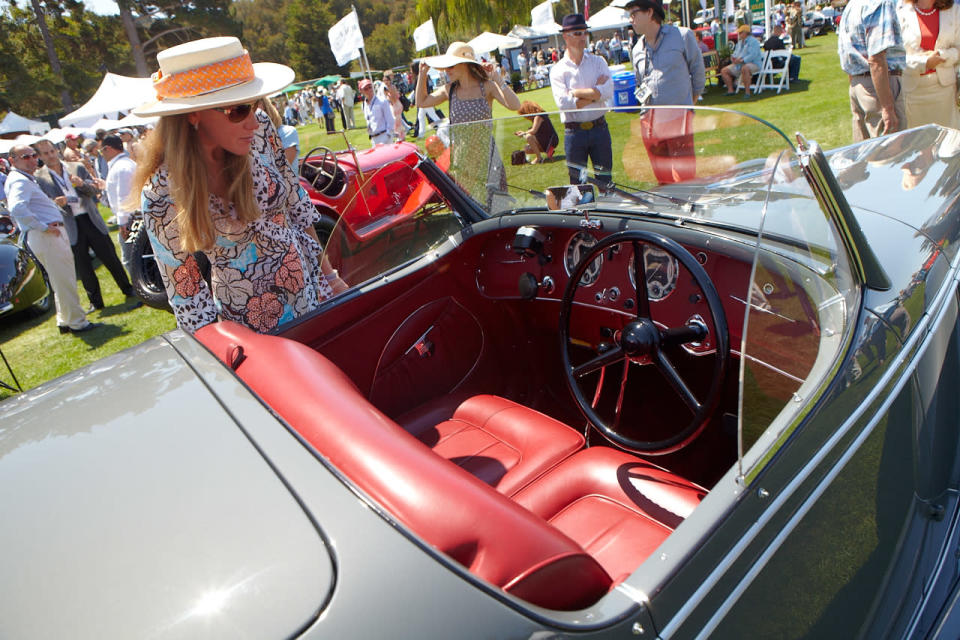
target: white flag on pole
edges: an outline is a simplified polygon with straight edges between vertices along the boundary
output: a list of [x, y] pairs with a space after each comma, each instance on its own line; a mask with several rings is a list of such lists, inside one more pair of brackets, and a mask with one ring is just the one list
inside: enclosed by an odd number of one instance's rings
[[364, 47], [363, 37], [360, 29], [357, 13], [353, 10], [329, 29], [328, 33], [331, 49], [339, 66], [344, 66], [350, 61], [359, 57], [359, 49]]
[[429, 47], [437, 45], [437, 41], [432, 18], [415, 29], [413, 33], [413, 37], [416, 51], [420, 51]]
[[546, 1], [534, 7], [531, 11], [531, 26], [535, 27], [540, 26], [551, 26], [555, 23], [551, 0], [546, 0]]

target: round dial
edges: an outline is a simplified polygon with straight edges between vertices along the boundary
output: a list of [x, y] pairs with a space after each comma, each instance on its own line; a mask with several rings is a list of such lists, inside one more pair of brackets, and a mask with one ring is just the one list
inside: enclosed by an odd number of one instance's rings
[[[564, 266], [568, 276], [572, 275], [583, 256], [588, 252], [589, 248], [598, 243], [597, 239], [587, 232], [580, 231], [573, 236], [565, 249]], [[603, 256], [598, 256], [586, 269], [580, 279], [580, 286], [589, 286], [594, 284], [599, 277], [602, 265]]]
[[[643, 253], [648, 299], [652, 301], [658, 301], [667, 297], [676, 287], [678, 276], [678, 263], [669, 253], [657, 248], [644, 246]], [[636, 281], [634, 265], [632, 259], [629, 264], [629, 275], [632, 286], [636, 287]]]

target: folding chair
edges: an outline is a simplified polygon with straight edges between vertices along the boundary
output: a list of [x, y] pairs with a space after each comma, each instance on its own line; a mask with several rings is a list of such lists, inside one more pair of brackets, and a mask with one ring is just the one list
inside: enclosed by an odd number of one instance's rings
[[719, 55], [714, 49], [703, 53], [705, 72], [705, 76], [706, 84], [710, 84], [712, 80], [717, 86], [722, 86], [722, 80], [720, 75], [719, 60]]
[[760, 77], [758, 81], [758, 91], [764, 89], [775, 89], [778, 95], [784, 88], [789, 90], [789, 63], [791, 58], [792, 46], [782, 50], [773, 50], [768, 52], [763, 69], [761, 70]]
[[[759, 80], [762, 75], [762, 71], [767, 65], [768, 56], [770, 52], [764, 51], [759, 71], [751, 75], [751, 90], [753, 94], [759, 93], [761, 89]], [[736, 81], [735, 93], [738, 93], [743, 87], [741, 76], [738, 74]]]

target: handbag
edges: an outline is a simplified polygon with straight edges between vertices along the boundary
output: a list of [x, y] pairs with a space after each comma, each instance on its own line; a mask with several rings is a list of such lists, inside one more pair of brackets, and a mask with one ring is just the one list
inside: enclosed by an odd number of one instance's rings
[[526, 153], [522, 150], [514, 150], [511, 154], [511, 165], [521, 165], [526, 164]]

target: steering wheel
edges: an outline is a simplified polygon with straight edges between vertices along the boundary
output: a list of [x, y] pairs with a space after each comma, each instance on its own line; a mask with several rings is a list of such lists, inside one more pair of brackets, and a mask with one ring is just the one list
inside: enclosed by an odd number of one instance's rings
[[[660, 455], [673, 452], [689, 444], [705, 427], [718, 404], [723, 387], [729, 353], [728, 328], [720, 297], [710, 278], [699, 262], [678, 243], [658, 233], [637, 230], [614, 233], [597, 243], [581, 258], [564, 291], [560, 317], [560, 347], [566, 382], [581, 411], [590, 424], [612, 442], [626, 449], [650, 455]], [[662, 329], [652, 320], [643, 257], [643, 244], [659, 248], [678, 260], [692, 275], [708, 306], [714, 332], [715, 353], [710, 386], [705, 396], [699, 398], [679, 373], [664, 350], [665, 346], [702, 342], [710, 334], [707, 325], [701, 321], [694, 321], [682, 326]], [[604, 343], [605, 349], [585, 363], [573, 365], [570, 356], [570, 316], [573, 303], [582, 275], [599, 255], [618, 244], [632, 246], [636, 316], [620, 330], [615, 332], [610, 343]], [[638, 440], [618, 432], [628, 374], [631, 364], [655, 366], [693, 414], [686, 425], [671, 436], [658, 440]], [[623, 372], [612, 422], [608, 422], [598, 414], [596, 407], [603, 384], [605, 368], [622, 362]], [[578, 384], [579, 380], [596, 371], [601, 371], [593, 401], [587, 398]]]
[[[329, 195], [337, 190], [333, 188], [341, 181], [342, 172], [336, 159], [336, 155], [329, 147], [319, 146], [310, 150], [304, 158], [302, 166], [311, 168], [315, 173], [310, 183], [312, 188], [322, 194]], [[322, 154], [318, 162], [314, 157], [318, 154]]]

